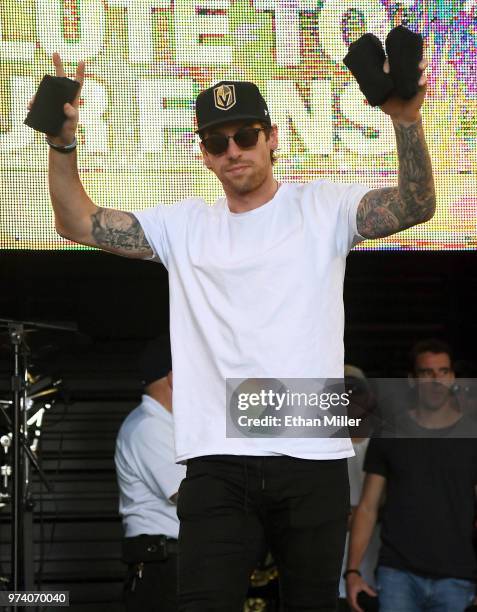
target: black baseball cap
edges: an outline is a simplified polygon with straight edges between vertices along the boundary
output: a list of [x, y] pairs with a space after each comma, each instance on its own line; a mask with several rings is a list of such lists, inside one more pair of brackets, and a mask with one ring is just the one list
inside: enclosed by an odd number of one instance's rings
[[243, 81], [222, 81], [199, 93], [196, 99], [197, 133], [207, 128], [226, 122], [247, 119], [259, 120], [271, 126], [271, 121], [267, 105], [257, 86], [253, 82]]
[[146, 386], [166, 376], [172, 368], [172, 364], [169, 334], [164, 334], [147, 343], [142, 352], [139, 359], [139, 369], [142, 385]]

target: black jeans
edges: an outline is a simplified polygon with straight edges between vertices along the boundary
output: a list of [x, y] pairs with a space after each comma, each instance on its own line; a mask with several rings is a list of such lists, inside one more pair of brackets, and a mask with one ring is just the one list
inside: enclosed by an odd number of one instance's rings
[[269, 547], [276, 561], [279, 573], [281, 609], [287, 611], [335, 612], [337, 606], [338, 586], [343, 554], [349, 508], [349, 485], [346, 459], [328, 460], [308, 460], [282, 456], [251, 457], [223, 455], [194, 458], [187, 463], [187, 475], [179, 487], [178, 514], [180, 519], [178, 583], [180, 612], [241, 612], [248, 587], [250, 575], [265, 548]]
[[124, 587], [123, 599], [127, 612], [177, 612], [178, 608], [177, 597], [177, 554], [170, 552], [168, 558], [162, 561], [145, 563], [142, 573], [142, 578], [137, 578], [136, 565], [128, 565], [128, 572]]

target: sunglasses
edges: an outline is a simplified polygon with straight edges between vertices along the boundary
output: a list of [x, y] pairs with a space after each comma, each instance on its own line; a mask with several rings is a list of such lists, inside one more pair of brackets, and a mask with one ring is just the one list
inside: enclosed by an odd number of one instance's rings
[[252, 148], [257, 144], [260, 131], [265, 131], [265, 128], [254, 128], [249, 127], [239, 129], [235, 134], [228, 136], [221, 134], [214, 134], [202, 140], [205, 149], [209, 154], [218, 155], [223, 154], [227, 149], [231, 137], [240, 149]]

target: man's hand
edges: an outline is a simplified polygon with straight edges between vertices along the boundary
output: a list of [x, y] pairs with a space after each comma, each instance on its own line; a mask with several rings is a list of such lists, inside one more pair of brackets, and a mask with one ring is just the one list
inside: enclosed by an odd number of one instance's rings
[[[61, 132], [56, 136], [48, 134], [48, 137], [53, 143], [64, 146], [72, 143], [74, 139], [79, 119], [79, 114], [78, 110], [79, 106], [82, 87], [84, 82], [85, 68], [85, 61], [80, 61], [77, 67], [76, 72], [75, 79], [80, 83], [80, 87], [75, 98], [72, 103], [65, 103], [63, 110], [67, 118], [64, 123]], [[53, 61], [55, 68], [56, 76], [62, 77], [66, 76], [59, 53], [53, 53]], [[26, 107], [30, 110], [36, 96], [33, 96]]]
[[353, 612], [364, 612], [358, 604], [357, 599], [358, 596], [361, 591], [365, 591], [369, 595], [373, 597], [377, 597], [377, 594], [366, 582], [362, 577], [355, 573], [351, 573], [346, 578], [346, 589], [348, 602]]
[[[425, 72], [428, 66], [428, 61], [424, 59], [419, 63], [419, 68], [422, 72], [421, 76], [418, 83], [419, 87], [418, 93], [414, 97], [409, 100], [405, 100], [395, 95], [392, 96], [380, 107], [382, 111], [390, 116], [394, 123], [398, 123], [407, 126], [412, 124], [419, 120], [421, 116], [420, 111], [426, 95], [427, 87], [427, 76]], [[388, 75], [390, 71], [389, 61], [386, 59], [382, 70]]]

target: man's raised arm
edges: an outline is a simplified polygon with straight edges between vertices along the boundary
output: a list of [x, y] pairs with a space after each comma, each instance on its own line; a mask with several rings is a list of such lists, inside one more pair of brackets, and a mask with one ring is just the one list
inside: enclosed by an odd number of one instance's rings
[[[380, 109], [392, 118], [396, 136], [399, 167], [398, 187], [387, 188], [372, 190], [363, 197], [359, 205], [357, 215], [357, 231], [366, 238], [380, 238], [390, 235], [431, 219], [435, 212], [436, 196], [431, 161], [425, 138], [420, 110], [424, 101], [427, 85], [427, 79], [424, 72], [419, 82], [419, 90], [415, 97], [410, 100], [403, 100], [393, 95]], [[428, 62], [424, 61], [420, 64], [421, 70], [425, 70]], [[389, 71], [387, 59], [383, 70]]]
[[[67, 153], [61, 153], [50, 146], [48, 175], [50, 195], [54, 211], [56, 231], [62, 236], [77, 243], [96, 247], [117, 254], [133, 258], [143, 258], [152, 256], [153, 252], [136, 217], [131, 213], [100, 207], [94, 204], [85, 191], [80, 179], [77, 166], [77, 150]], [[84, 62], [79, 62], [75, 77], [81, 86], [73, 103], [64, 105], [66, 118], [59, 136], [48, 135], [48, 139], [54, 144], [60, 146], [70, 145], [74, 141], [79, 115], [78, 110], [81, 91], [84, 80], [85, 66]], [[53, 59], [57, 76], [65, 76], [61, 59], [58, 53], [53, 53]]]

